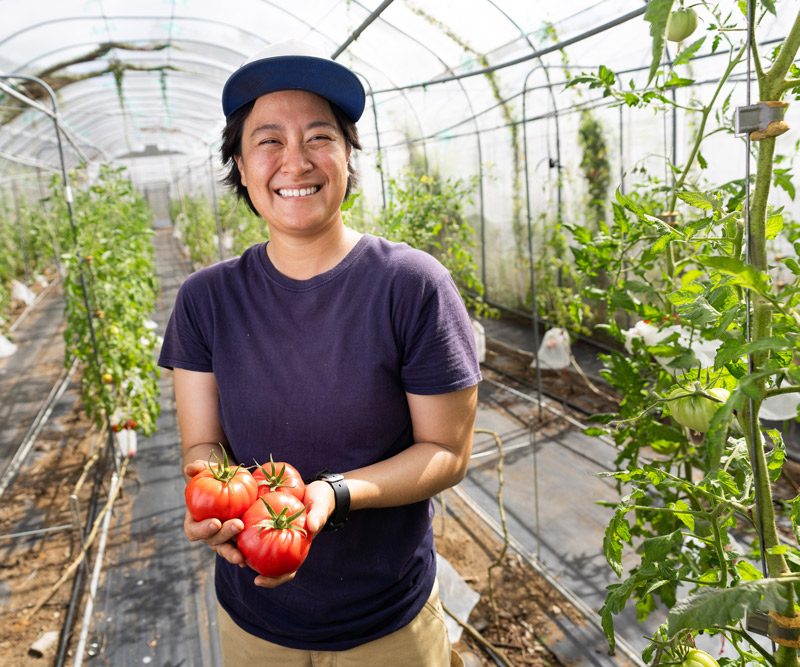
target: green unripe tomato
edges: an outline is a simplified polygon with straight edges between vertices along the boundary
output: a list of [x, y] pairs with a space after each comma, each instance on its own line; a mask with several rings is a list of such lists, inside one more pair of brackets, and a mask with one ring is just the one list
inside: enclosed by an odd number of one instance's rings
[[[672, 400], [668, 401], [669, 411], [677, 422], [683, 426], [703, 434], [708, 430], [710, 422], [720, 404], [709, 399], [687, 392], [679, 386], [671, 391], [667, 398]], [[723, 403], [730, 397], [730, 392], [722, 388], [710, 388], [705, 392]]]
[[682, 667], [719, 667], [719, 663], [709, 654], [699, 649], [689, 649], [681, 664]]
[[697, 14], [695, 10], [690, 7], [685, 9], [677, 9], [671, 13], [668, 20], [666, 37], [669, 41], [680, 42], [692, 35], [697, 28], [698, 20]]

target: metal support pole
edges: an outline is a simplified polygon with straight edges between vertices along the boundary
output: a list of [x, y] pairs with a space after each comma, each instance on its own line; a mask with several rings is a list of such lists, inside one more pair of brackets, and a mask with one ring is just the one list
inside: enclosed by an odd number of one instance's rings
[[538, 327], [539, 328], [538, 308], [536, 296], [536, 285], [533, 240], [533, 228], [530, 204], [530, 194], [528, 158], [526, 108], [527, 87], [529, 78], [536, 70], [543, 66], [537, 64], [526, 76], [523, 85], [522, 98], [524, 170], [528, 235], [528, 244], [530, 268], [531, 306], [535, 356], [536, 386], [538, 405], [538, 418], [542, 419], [542, 387], [541, 370], [539, 360], [539, 350], [540, 344]]

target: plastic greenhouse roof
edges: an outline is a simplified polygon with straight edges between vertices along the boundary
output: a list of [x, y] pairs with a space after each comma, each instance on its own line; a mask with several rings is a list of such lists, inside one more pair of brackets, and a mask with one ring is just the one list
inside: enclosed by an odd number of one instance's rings
[[[223, 121], [219, 94], [228, 75], [251, 54], [270, 43], [293, 38], [313, 43], [359, 73], [371, 95], [360, 126], [365, 152], [401, 145], [409, 136], [440, 139], [493, 130], [508, 123], [498, 99], [508, 100], [519, 113], [523, 87], [528, 88], [526, 117], [536, 117], [572, 103], [562, 95], [565, 69], [595, 71], [599, 63], [633, 78], [650, 63], [650, 36], [642, 15], [647, 4], [641, 0], [464, 0], [451, 3], [434, 0], [304, 0], [295, 4], [271, 0], [39, 0], [0, 0], [0, 76], [25, 75], [43, 78], [56, 90], [68, 161], [111, 161], [152, 154], [206, 158], [215, 150]], [[0, 77], [0, 149], [0, 178], [8, 172], [35, 167], [56, 171], [58, 164], [52, 121], [42, 111], [21, 105], [10, 87], [51, 107], [40, 87]], [[780, 24], [776, 21], [760, 28], [759, 40], [780, 38]], [[494, 80], [477, 74], [496, 67]], [[699, 60], [695, 77], [704, 78]], [[553, 46], [567, 43], [564, 53]]]

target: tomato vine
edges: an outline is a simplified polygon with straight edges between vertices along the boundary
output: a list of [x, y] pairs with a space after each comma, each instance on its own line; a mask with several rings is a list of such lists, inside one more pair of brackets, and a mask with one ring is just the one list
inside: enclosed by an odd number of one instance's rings
[[[645, 15], [653, 41], [653, 56], [646, 88], [623, 87], [606, 67], [575, 78], [568, 84], [598, 89], [615, 104], [668, 112], [678, 109], [696, 121], [684, 163], [668, 165], [672, 180], [664, 183], [636, 168], [646, 179], [616, 194], [612, 224], [601, 221], [595, 233], [578, 224], [568, 225], [574, 240], [572, 249], [585, 299], [604, 305], [613, 316], [598, 327], [625, 345], [628, 351], [605, 354], [603, 376], [623, 395], [618, 414], [596, 415], [595, 422], [617, 425], [610, 432], [618, 446], [617, 469], [604, 475], [617, 482], [621, 497], [605, 534], [604, 553], [621, 582], [611, 586], [600, 615], [612, 648], [614, 618], [633, 598], [639, 618], [647, 618], [661, 601], [670, 612], [642, 656], [649, 662], [669, 664], [702, 632], [725, 635], [739, 657], [737, 664], [798, 665], [797, 650], [780, 644], [772, 655], [760, 647], [748, 630], [747, 616], [767, 612], [792, 620], [800, 594], [800, 550], [779, 539], [771, 486], [779, 477], [786, 454], [780, 431], [766, 429], [760, 416], [764, 402], [775, 396], [800, 392], [800, 310], [800, 264], [788, 259], [793, 282], [778, 287], [771, 277], [766, 245], [780, 234], [795, 238], [797, 225], [783, 209], [770, 205], [770, 188], [782, 187], [793, 197], [790, 170], [775, 168], [777, 138], [771, 135], [752, 142], [756, 165], [756, 177], [717, 185], [706, 182], [702, 146], [712, 134], [731, 131], [734, 110], [723, 94], [748, 51], [740, 35], [751, 35], [759, 99], [779, 102], [786, 92], [798, 89], [797, 70], [792, 64], [800, 48], [800, 13], [790, 26], [786, 40], [765, 60], [759, 55], [755, 35], [760, 16], [777, 10], [772, 2], [744, 1], [733, 11], [711, 2], [696, 3], [707, 23], [706, 34], [687, 46], [668, 66], [662, 61], [671, 15], [684, 9], [673, 0], [652, 0]], [[683, 70], [711, 34], [712, 53], [727, 42], [729, 56], [707, 103], [678, 104], [671, 91], [695, 83]], [[641, 555], [639, 564], [625, 572], [622, 552], [632, 546]], [[800, 536], [800, 498], [789, 504], [794, 533]], [[702, 401], [702, 415], [689, 415], [679, 401]], [[596, 287], [601, 275], [608, 286]]]

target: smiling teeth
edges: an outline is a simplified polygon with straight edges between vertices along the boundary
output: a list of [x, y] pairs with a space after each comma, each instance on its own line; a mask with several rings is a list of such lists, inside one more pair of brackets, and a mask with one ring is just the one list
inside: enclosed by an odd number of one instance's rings
[[316, 193], [320, 188], [320, 186], [315, 186], [310, 188], [294, 189], [282, 189], [278, 190], [278, 194], [282, 197], [295, 197], [304, 196]]

